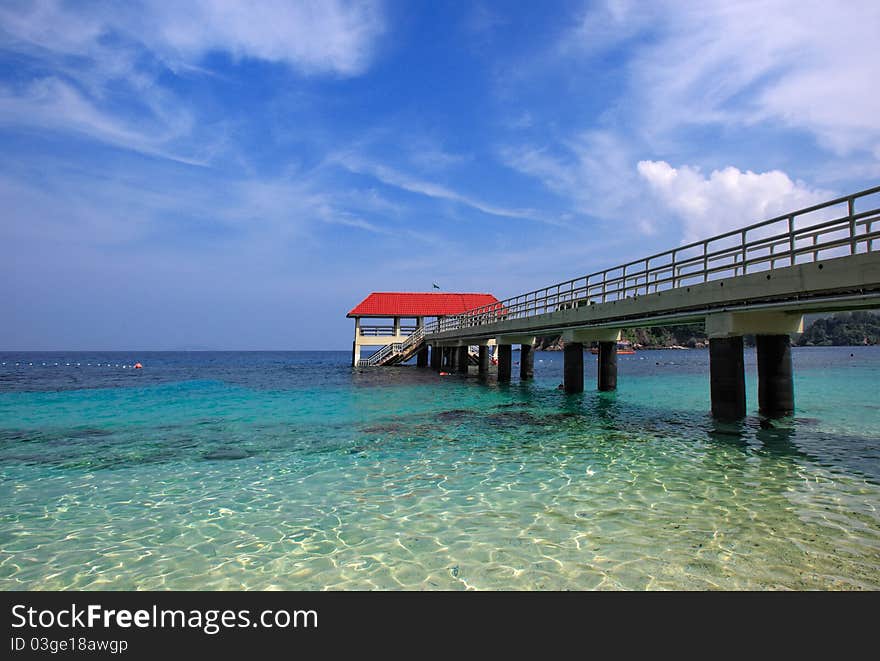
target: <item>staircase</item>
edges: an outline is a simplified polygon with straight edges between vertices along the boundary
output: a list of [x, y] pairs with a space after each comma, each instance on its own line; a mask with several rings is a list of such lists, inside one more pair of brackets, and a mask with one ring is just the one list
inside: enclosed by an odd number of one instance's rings
[[424, 327], [419, 327], [402, 342], [394, 343], [387, 345], [366, 359], [359, 360], [357, 366], [362, 367], [386, 366], [399, 364], [405, 362], [414, 356], [418, 351], [424, 347]]
[[479, 365], [479, 347], [469, 347], [468, 352], [468, 364], [475, 366]]

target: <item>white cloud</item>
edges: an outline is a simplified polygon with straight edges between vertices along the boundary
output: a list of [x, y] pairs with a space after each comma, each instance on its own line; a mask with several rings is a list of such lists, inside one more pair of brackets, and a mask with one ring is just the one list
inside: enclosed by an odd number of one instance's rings
[[383, 32], [383, 21], [376, 3], [351, 0], [304, 0], [293, 3], [282, 0], [262, 0], [254, 2], [225, 2], [221, 0], [200, 0], [188, 5], [160, 0], [148, 3], [156, 19], [155, 46], [157, 50], [179, 55], [185, 61], [197, 60], [206, 53], [215, 50], [229, 52], [238, 57], [247, 57], [286, 63], [306, 73], [332, 73], [345, 76], [360, 74], [371, 60], [376, 39]]
[[203, 164], [225, 139], [218, 127], [206, 127], [192, 119], [188, 102], [157, 81], [165, 66], [182, 73], [205, 72], [201, 67], [206, 55], [219, 51], [240, 59], [249, 58], [281, 63], [305, 75], [355, 76], [370, 64], [377, 41], [385, 26], [380, 6], [370, 0], [303, 0], [296, 3], [270, 0], [249, 3], [202, 0], [184, 3], [147, 0], [137, 3], [116, 2], [92, 4], [40, 1], [0, 5], [0, 49], [20, 56], [22, 82], [0, 88], [0, 123], [75, 132], [112, 145], [188, 163]]
[[783, 171], [758, 172], [742, 171], [732, 166], [712, 171], [707, 177], [697, 168], [686, 165], [676, 168], [663, 161], [639, 161], [638, 172], [648, 183], [660, 202], [683, 222], [684, 243], [712, 237], [727, 230], [745, 226], [824, 201], [834, 196], [830, 192], [811, 189], [801, 182], [792, 181]]
[[562, 43], [578, 43], [584, 55], [620, 44], [636, 35], [641, 36], [629, 66], [631, 107], [640, 109], [640, 126], [647, 134], [662, 135], [687, 124], [716, 122], [746, 126], [759, 122], [772, 122], [811, 132], [821, 144], [841, 155], [861, 150], [870, 153], [880, 148], [880, 94], [876, 94], [880, 56], [877, 34], [880, 23], [880, 4], [874, 0], [851, 0], [843, 4], [794, 0], [767, 0], [687, 2], [668, 0], [650, 5], [612, 0], [588, 12]]
[[122, 2], [89, 6], [80, 4], [68, 5], [51, 0], [0, 9], [0, 36], [7, 47], [77, 55], [94, 55], [112, 48], [101, 44], [102, 37], [117, 36], [115, 49], [119, 50], [118, 37], [142, 44], [169, 64], [197, 65], [206, 54], [216, 51], [229, 53], [238, 58], [250, 58], [285, 63], [307, 74], [328, 73], [345, 76], [360, 74], [369, 64], [378, 38], [384, 30], [384, 20], [379, 5], [371, 0], [323, 0], [231, 2], [220, 0], [194, 0], [188, 3], [147, 0], [137, 3]]

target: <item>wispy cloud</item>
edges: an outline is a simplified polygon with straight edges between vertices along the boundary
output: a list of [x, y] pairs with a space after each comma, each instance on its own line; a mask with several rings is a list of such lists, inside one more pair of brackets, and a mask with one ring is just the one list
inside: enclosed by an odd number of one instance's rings
[[750, 125], [760, 122], [772, 122], [811, 132], [822, 145], [840, 154], [876, 150], [880, 144], [880, 95], [873, 93], [878, 75], [876, 34], [880, 19], [880, 5], [872, 0], [853, 0], [843, 5], [792, 0], [726, 2], [722, 0], [700, 3], [664, 1], [650, 4], [610, 0], [585, 13], [583, 19], [562, 41], [582, 56], [615, 47], [637, 35], [647, 37], [633, 51], [628, 67], [630, 107], [638, 108], [639, 128], [652, 135], [664, 134], [682, 126], [706, 123]]
[[249, 228], [269, 225], [262, 230], [271, 236], [282, 237], [314, 235], [321, 224], [343, 226], [378, 234], [390, 234], [401, 229], [375, 219], [390, 216], [397, 207], [374, 192], [351, 189], [340, 191], [335, 182], [326, 180], [318, 169], [310, 172], [272, 179], [250, 179], [231, 182], [231, 189], [235, 192], [233, 205], [219, 213], [220, 217]]
[[380, 163], [351, 154], [339, 154], [331, 157], [330, 161], [335, 162], [352, 172], [369, 175], [386, 185], [391, 186], [413, 193], [437, 199], [445, 200], [459, 204], [492, 216], [515, 219], [536, 221], [556, 225], [565, 225], [562, 219], [553, 218], [534, 209], [508, 208], [491, 204], [436, 183], [416, 178]]
[[0, 87], [0, 124], [24, 126], [57, 131], [67, 131], [90, 137], [104, 143], [149, 155], [195, 165], [205, 165], [207, 161], [194, 154], [175, 153], [173, 142], [189, 134], [192, 123], [190, 115], [183, 110], [151, 115], [145, 120], [133, 121], [121, 115], [102, 110], [82, 92], [69, 83], [54, 77], [47, 77], [19, 88]]
[[159, 79], [169, 71], [205, 75], [204, 60], [209, 54], [224, 53], [236, 59], [252, 59], [280, 63], [301, 74], [346, 77], [361, 74], [371, 62], [378, 38], [384, 30], [383, 12], [376, 2], [336, 0], [292, 3], [270, 0], [252, 3], [229, 3], [218, 0], [200, 0], [190, 3], [153, 2], [82, 4], [42, 0], [0, 7], [0, 51], [17, 54], [25, 82], [0, 88], [0, 123], [76, 133], [118, 147], [195, 165], [205, 165], [221, 148], [224, 138], [200, 130], [194, 106]]
[[502, 147], [499, 153], [501, 161], [508, 167], [540, 180], [544, 186], [567, 201], [573, 214], [583, 217], [600, 219], [615, 226], [621, 223], [638, 228], [643, 233], [653, 233], [654, 227], [640, 203], [642, 185], [635, 168], [637, 160], [628, 141], [613, 131], [593, 130], [580, 133], [560, 144], [541, 146], [531, 144]]
[[569, 55], [579, 58], [588, 55], [598, 54], [631, 40], [654, 25], [664, 10], [659, 2], [646, 3], [635, 0], [602, 0], [598, 2], [587, 3], [577, 15], [570, 28], [563, 33], [553, 50], [558, 54]]
[[77, 3], [73, 5], [52, 0], [39, 0], [25, 5], [17, 4], [0, 10], [4, 46], [78, 55], [88, 55], [109, 47], [104, 41], [115, 42], [117, 49], [121, 40], [140, 44], [173, 67], [177, 63], [196, 65], [210, 52], [224, 52], [236, 57], [285, 63], [307, 74], [358, 75], [370, 64], [378, 38], [385, 29], [384, 15], [378, 2], [370, 0], [304, 0], [294, 3], [277, 0], [231, 3], [220, 0], [200, 0], [184, 3], [171, 3], [160, 0], [103, 3], [96, 5]]
[[158, 0], [148, 4], [156, 25], [151, 44], [157, 51], [170, 58], [178, 58], [186, 62], [197, 61], [207, 53], [218, 50], [229, 52], [238, 57], [283, 62], [308, 74], [331, 73], [343, 76], [358, 75], [367, 67], [373, 55], [377, 38], [384, 32], [384, 20], [378, 3], [370, 0], [309, 0], [293, 3], [282, 0], [263, 0], [259, 2], [231, 3], [218, 0], [201, 0], [192, 6]]

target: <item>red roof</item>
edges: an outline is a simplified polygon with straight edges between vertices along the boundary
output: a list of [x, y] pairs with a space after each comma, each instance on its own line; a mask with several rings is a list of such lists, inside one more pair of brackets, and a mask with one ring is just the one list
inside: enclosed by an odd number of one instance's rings
[[445, 316], [459, 314], [468, 310], [499, 302], [493, 295], [482, 293], [419, 293], [373, 292], [348, 313], [347, 317], [426, 317]]

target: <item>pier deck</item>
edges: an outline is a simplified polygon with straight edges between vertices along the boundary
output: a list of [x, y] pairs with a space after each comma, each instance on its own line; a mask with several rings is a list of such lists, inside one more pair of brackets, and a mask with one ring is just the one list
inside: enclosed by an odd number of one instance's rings
[[[430, 360], [435, 369], [449, 363], [444, 356], [456, 354], [456, 347], [498, 345], [498, 381], [510, 380], [510, 346], [521, 344], [521, 378], [530, 378], [535, 336], [561, 334], [566, 344], [563, 388], [570, 393], [583, 391], [583, 351], [585, 343], [599, 343], [599, 390], [614, 390], [617, 382], [616, 342], [624, 328], [705, 322], [710, 346], [710, 382], [714, 415], [731, 419], [745, 415], [745, 397], [742, 336], [757, 335], [760, 409], [766, 415], [786, 415], [794, 410], [790, 345], [790, 336], [803, 330], [803, 313], [880, 307], [880, 185], [634, 261], [437, 319], [425, 325], [423, 341], [441, 360]], [[479, 360], [479, 373], [487, 372], [487, 361]]]

